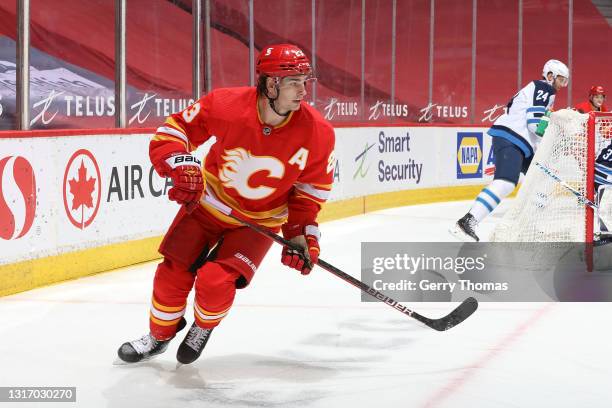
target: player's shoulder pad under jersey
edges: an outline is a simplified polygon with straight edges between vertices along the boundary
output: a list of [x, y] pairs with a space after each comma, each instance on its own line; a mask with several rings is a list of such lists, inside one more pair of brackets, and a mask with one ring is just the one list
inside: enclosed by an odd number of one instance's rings
[[252, 93], [256, 93], [256, 88], [252, 87], [230, 87], [228, 88], [217, 88], [211, 91], [210, 94], [214, 94], [216, 98], [230, 98], [235, 97], [239, 98]]
[[255, 109], [256, 103], [256, 89], [253, 87], [235, 87], [231, 88], [216, 88], [199, 100], [203, 102], [203, 107], [208, 107], [209, 113], [215, 118], [233, 120], [244, 113], [248, 109]]
[[543, 80], [536, 80], [532, 82], [533, 86], [533, 91], [532, 102], [533, 106], [547, 106], [551, 98], [556, 92], [553, 86]]
[[312, 142], [318, 146], [321, 150], [321, 152], [328, 152], [334, 149], [335, 143], [335, 132], [333, 126], [326, 120], [323, 119], [320, 121], [313, 122], [313, 135]]
[[314, 130], [318, 133], [330, 135], [330, 132], [333, 137], [334, 131], [333, 127], [330, 122], [325, 119], [324, 118], [319, 111], [314, 108], [307, 103], [303, 102], [300, 108], [302, 115], [302, 120], [311, 124]]
[[579, 103], [573, 108], [576, 110], [580, 113], [586, 113], [590, 112], [591, 108], [590, 104], [588, 101], [584, 101], [584, 102]]
[[533, 82], [536, 90], [541, 90], [547, 92], [551, 94], [555, 94], [556, 92], [555, 88], [550, 84], [547, 82], [543, 80], [534, 80]]

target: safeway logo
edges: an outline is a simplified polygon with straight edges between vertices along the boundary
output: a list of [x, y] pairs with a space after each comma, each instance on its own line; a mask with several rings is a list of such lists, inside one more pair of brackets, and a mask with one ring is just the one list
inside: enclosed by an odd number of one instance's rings
[[9, 156], [0, 160], [0, 238], [7, 240], [20, 238], [27, 234], [31, 227], [35, 218], [36, 206], [36, 183], [34, 173], [31, 165], [25, 158], [18, 156]]
[[66, 167], [63, 182], [63, 198], [65, 211], [70, 221], [76, 228], [83, 229], [91, 225], [96, 216], [99, 209], [101, 198], [101, 180], [99, 167], [95, 158], [91, 152], [85, 149], [80, 149], [72, 155]]

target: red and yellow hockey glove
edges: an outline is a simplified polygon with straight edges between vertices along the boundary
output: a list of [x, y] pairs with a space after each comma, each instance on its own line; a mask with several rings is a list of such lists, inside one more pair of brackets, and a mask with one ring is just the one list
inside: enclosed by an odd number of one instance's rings
[[160, 173], [164, 176], [169, 177], [173, 180], [173, 187], [169, 190], [168, 195], [169, 199], [180, 204], [184, 204], [187, 211], [192, 212], [197, 206], [203, 193], [205, 185], [201, 169], [201, 162], [189, 153], [174, 153], [165, 158], [160, 165], [161, 169]]
[[319, 244], [320, 232], [316, 223], [304, 226], [298, 225], [290, 225], [286, 224], [282, 226], [283, 236], [302, 249], [296, 250], [287, 246], [283, 247], [281, 258], [282, 263], [301, 272], [302, 276], [309, 274], [313, 267], [317, 263], [320, 250]]

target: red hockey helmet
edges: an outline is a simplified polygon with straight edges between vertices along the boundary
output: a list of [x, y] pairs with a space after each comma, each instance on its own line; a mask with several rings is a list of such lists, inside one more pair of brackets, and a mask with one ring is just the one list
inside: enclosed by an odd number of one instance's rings
[[312, 73], [312, 69], [309, 60], [301, 49], [291, 44], [279, 44], [266, 47], [262, 50], [257, 59], [256, 64], [256, 73], [259, 75], [266, 75], [272, 77], [284, 77], [294, 75], [308, 75]]
[[592, 86], [589, 93], [589, 97], [591, 97], [597, 95], [603, 95], [605, 98], [605, 91], [603, 87], [601, 86]]

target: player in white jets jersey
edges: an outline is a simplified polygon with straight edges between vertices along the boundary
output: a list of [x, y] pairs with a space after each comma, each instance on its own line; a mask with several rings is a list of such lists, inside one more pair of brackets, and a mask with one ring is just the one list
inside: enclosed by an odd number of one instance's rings
[[565, 64], [557, 60], [548, 60], [544, 66], [542, 74], [543, 79], [530, 82], [513, 97], [507, 105], [506, 113], [499, 117], [487, 132], [493, 139], [493, 147], [496, 167], [493, 181], [479, 193], [468, 213], [461, 218], [450, 231], [454, 235], [463, 240], [480, 241], [475, 230], [478, 223], [491, 213], [500, 202], [513, 191], [518, 182], [520, 173], [526, 173], [540, 140], [535, 132], [540, 119], [546, 111], [552, 109], [556, 92], [562, 88], [567, 86], [569, 78], [569, 70]]

